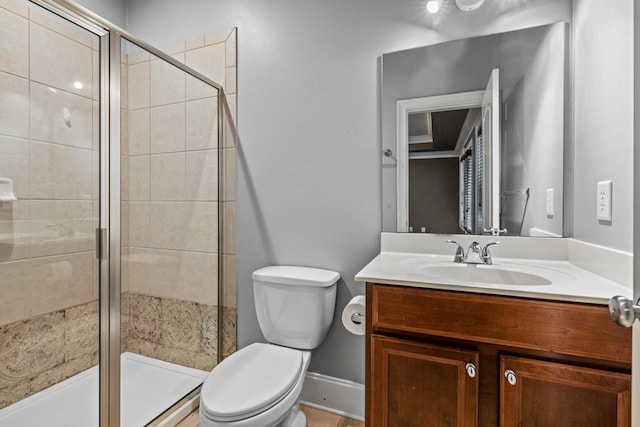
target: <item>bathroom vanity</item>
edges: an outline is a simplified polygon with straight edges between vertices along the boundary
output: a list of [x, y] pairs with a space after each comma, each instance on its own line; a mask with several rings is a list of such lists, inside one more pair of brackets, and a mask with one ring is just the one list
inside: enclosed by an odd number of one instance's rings
[[[526, 270], [524, 260], [501, 259], [485, 270], [498, 271], [505, 281], [516, 280], [521, 276], [511, 276], [508, 269], [521, 270], [516, 265], [521, 262], [524, 271], [538, 271], [548, 282], [509, 285], [497, 279], [462, 279], [455, 269], [468, 269], [473, 274], [486, 266], [455, 265], [447, 255], [400, 253], [381, 253], [355, 277], [366, 282], [366, 424], [370, 427], [393, 426], [492, 426], [631, 426], [631, 330], [617, 325], [610, 319], [605, 295], [630, 293], [626, 288], [565, 261], [553, 260], [529, 260], [536, 270]], [[454, 272], [449, 279], [434, 280], [431, 270], [440, 272], [444, 266]], [[570, 283], [577, 288], [569, 291]]]

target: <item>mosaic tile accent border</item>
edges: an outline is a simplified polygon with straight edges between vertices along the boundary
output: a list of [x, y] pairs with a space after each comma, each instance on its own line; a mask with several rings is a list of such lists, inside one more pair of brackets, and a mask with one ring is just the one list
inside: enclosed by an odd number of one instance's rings
[[[132, 292], [123, 293], [123, 300], [127, 300], [127, 308], [123, 317], [123, 337], [127, 336], [123, 350], [198, 369], [211, 370], [216, 365], [217, 353], [217, 324], [218, 306], [197, 303], [189, 301], [151, 296]], [[236, 347], [236, 309], [223, 307], [223, 344], [225, 357], [233, 353]]]
[[0, 327], [0, 409], [5, 407], [89, 368], [98, 363], [99, 328], [98, 303], [94, 301], [89, 303], [54, 312], [26, 320], [5, 325]]

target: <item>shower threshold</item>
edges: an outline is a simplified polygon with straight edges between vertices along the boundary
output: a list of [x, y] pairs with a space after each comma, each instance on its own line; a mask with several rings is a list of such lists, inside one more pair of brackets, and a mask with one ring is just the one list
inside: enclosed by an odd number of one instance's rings
[[[121, 427], [140, 427], [147, 424], [170, 407], [203, 382], [209, 372], [185, 367], [175, 364], [127, 352], [121, 355]], [[60, 427], [87, 427], [99, 425], [98, 408], [98, 398], [99, 382], [97, 365], [59, 383], [0, 410], [0, 427], [37, 426]]]

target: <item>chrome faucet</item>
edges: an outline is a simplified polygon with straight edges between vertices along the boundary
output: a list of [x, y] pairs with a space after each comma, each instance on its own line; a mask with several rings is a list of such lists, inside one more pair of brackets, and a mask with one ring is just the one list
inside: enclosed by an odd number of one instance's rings
[[447, 243], [454, 244], [457, 246], [455, 256], [453, 261], [457, 263], [478, 264], [492, 265], [492, 257], [488, 247], [494, 245], [500, 245], [500, 242], [493, 242], [487, 243], [484, 247], [477, 242], [476, 241], [472, 242], [466, 252], [460, 244], [452, 240], [447, 240]]

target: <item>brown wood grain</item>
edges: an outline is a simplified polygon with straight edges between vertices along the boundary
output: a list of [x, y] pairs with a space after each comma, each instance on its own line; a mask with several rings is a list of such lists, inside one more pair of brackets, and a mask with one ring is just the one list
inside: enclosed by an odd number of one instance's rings
[[620, 327], [610, 320], [607, 307], [603, 305], [596, 305], [536, 300], [520, 298], [433, 290], [395, 286], [376, 285], [372, 289], [370, 302], [372, 306], [372, 333], [381, 328], [488, 343], [625, 363], [631, 363], [631, 330]]

